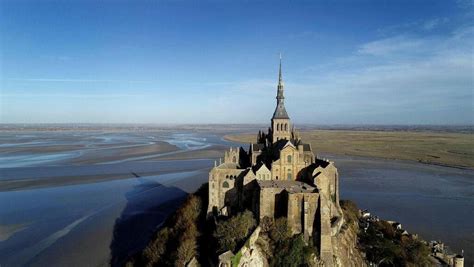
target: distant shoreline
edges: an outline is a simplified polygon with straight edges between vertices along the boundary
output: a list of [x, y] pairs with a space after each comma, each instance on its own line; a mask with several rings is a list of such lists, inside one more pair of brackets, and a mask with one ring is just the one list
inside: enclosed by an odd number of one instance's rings
[[[267, 124], [248, 124], [244, 123], [240, 124], [186, 124], [130, 123], [35, 123], [0, 123], [0, 133], [5, 132], [17, 132], [30, 131], [37, 132], [86, 131], [107, 131], [116, 132], [145, 131], [191, 130], [202, 131], [233, 132], [253, 132], [259, 129], [264, 130], [268, 128]], [[356, 124], [352, 125], [348, 124], [298, 124], [297, 129], [305, 131], [316, 130], [347, 131], [366, 131], [389, 132], [420, 132], [449, 133], [457, 133], [474, 134], [474, 125], [408, 125]]]
[[[300, 133], [303, 139], [310, 143], [317, 153], [338, 155], [341, 156], [356, 156], [373, 158], [378, 159], [399, 160], [446, 167], [469, 170], [474, 170], [474, 135], [466, 133], [415, 132], [405, 131], [375, 131], [353, 130], [307, 130]], [[225, 140], [247, 144], [255, 141], [255, 134], [245, 133], [239, 134], [229, 134], [224, 136]]]

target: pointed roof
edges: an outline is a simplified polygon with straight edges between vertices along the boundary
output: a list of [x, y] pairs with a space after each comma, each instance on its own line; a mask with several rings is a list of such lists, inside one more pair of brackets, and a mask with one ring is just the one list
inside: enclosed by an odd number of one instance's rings
[[277, 106], [273, 115], [272, 119], [289, 119], [289, 117], [285, 108], [284, 103], [284, 85], [282, 77], [281, 57], [281, 53], [280, 55], [279, 76], [279, 80], [277, 88], [277, 98], [276, 96], [277, 102]]
[[277, 104], [277, 106], [275, 110], [272, 118], [275, 119], [289, 119], [289, 118], [288, 114], [285, 108], [283, 103], [281, 104]]

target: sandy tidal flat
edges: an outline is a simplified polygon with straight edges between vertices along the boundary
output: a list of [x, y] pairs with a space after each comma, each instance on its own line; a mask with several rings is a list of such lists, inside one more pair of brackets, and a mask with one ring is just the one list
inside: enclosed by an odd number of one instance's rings
[[[474, 134], [462, 133], [450, 133], [410, 132], [396, 131], [392, 132], [382, 131], [358, 131], [336, 130], [313, 130], [301, 132], [301, 137], [305, 143], [310, 143], [314, 151], [318, 154], [327, 154], [370, 157], [388, 159], [408, 160], [431, 164], [474, 169]], [[234, 134], [224, 136], [228, 140], [244, 143], [255, 142], [256, 134]]]

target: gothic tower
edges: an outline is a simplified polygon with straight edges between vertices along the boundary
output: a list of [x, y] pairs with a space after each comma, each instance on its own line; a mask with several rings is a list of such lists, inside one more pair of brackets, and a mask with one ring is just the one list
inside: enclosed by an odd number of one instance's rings
[[277, 101], [277, 105], [271, 120], [272, 130], [272, 138], [273, 142], [277, 142], [279, 140], [283, 139], [290, 140], [291, 134], [290, 120], [284, 105], [284, 86], [282, 78], [281, 59], [281, 53], [280, 55], [279, 79], [277, 90], [277, 95], [276, 97]]

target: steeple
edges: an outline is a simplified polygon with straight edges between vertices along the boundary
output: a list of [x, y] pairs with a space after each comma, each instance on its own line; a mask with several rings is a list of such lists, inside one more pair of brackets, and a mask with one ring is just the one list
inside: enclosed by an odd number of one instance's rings
[[277, 103], [276, 108], [274, 112], [273, 116], [271, 120], [272, 125], [271, 130], [272, 135], [272, 139], [271, 139], [273, 143], [277, 142], [280, 140], [290, 140], [291, 137], [290, 120], [284, 105], [284, 85], [282, 77], [281, 54], [280, 55], [279, 78], [277, 89], [277, 97], [276, 95]]
[[289, 119], [289, 117], [286, 111], [284, 104], [284, 85], [282, 77], [282, 63], [281, 65], [282, 60], [281, 53], [280, 54], [279, 75], [279, 79], [277, 89], [277, 95], [276, 97], [277, 101], [277, 105], [274, 113], [272, 119]]

